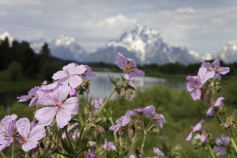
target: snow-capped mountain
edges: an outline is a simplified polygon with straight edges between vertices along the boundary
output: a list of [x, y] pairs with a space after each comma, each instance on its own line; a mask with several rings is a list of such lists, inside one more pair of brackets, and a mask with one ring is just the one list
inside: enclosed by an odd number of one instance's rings
[[150, 63], [162, 64], [178, 62], [180, 63], [187, 64], [200, 61], [191, 54], [189, 52], [185, 47], [174, 47], [164, 42], [159, 33], [147, 27], [136, 26], [133, 30], [124, 33], [121, 37], [106, 44], [106, 46], [102, 48], [97, 51], [91, 56], [90, 60], [102, 61], [111, 63], [115, 63], [115, 56], [119, 51], [127, 57], [132, 58], [139, 64], [152, 64]]
[[81, 62], [85, 60], [84, 57], [85, 59], [86, 50], [79, 45], [75, 40], [74, 38], [66, 35], [60, 35], [60, 36], [55, 39], [54, 39], [49, 43], [49, 47], [52, 55], [53, 56], [63, 59], [77, 61]]
[[30, 42], [31, 47], [33, 48], [36, 53], [39, 53], [42, 47], [45, 42], [48, 43], [49, 48], [52, 56], [60, 58], [60, 59], [69, 60], [81, 62], [85, 60], [84, 57], [85, 59], [86, 50], [79, 45], [75, 40], [74, 38], [66, 35], [61, 35], [59, 36], [51, 41], [52, 42], [47, 42], [43, 39], [34, 40]]
[[237, 61], [237, 41], [229, 41], [220, 51], [216, 53], [214, 57], [217, 58], [221, 58], [219, 59], [223, 60], [223, 62], [228, 63], [232, 63]]
[[41, 39], [38, 39], [30, 41], [30, 42], [31, 49], [32, 47], [35, 52], [36, 53], [38, 54], [40, 51], [45, 42], [47, 43], [44, 39], [40, 38]]
[[10, 33], [6, 31], [2, 34], [0, 34], [0, 40], [5, 40], [6, 36], [7, 37], [10, 45], [12, 45], [12, 43], [14, 39], [12, 35], [10, 35]]

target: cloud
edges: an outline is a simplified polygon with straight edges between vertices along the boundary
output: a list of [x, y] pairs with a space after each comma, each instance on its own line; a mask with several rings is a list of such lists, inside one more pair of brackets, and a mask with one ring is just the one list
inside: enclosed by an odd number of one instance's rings
[[195, 13], [195, 9], [191, 8], [179, 8], [175, 10], [177, 11], [175, 12], [182, 13]]
[[1, 6], [16, 7], [28, 6], [32, 6], [33, 4], [33, 6], [42, 4], [40, 0], [0, 0], [0, 4]]

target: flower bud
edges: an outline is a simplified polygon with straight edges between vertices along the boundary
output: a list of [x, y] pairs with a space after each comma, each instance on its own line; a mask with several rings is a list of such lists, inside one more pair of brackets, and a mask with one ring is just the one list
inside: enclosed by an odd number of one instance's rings
[[132, 138], [134, 135], [134, 133], [132, 129], [130, 127], [129, 131], [128, 129], [129, 139], [133, 139]]
[[118, 133], [121, 137], [122, 136], [124, 132], [123, 133], [123, 128], [120, 128]]
[[70, 97], [76, 97], [77, 95], [77, 89], [76, 88], [72, 88], [70, 91]]
[[125, 89], [122, 89], [120, 93], [120, 97], [123, 97], [125, 94], [126, 93]]
[[[32, 153], [31, 157], [33, 158], [37, 158], [38, 157], [38, 153], [37, 149], [34, 149], [31, 151]], [[28, 153], [29, 153], [29, 152], [28, 151]]]
[[105, 134], [105, 131], [103, 127], [99, 126], [96, 131], [98, 131], [98, 133], [102, 135]]
[[94, 136], [92, 136], [95, 141], [98, 137], [99, 135], [99, 133], [97, 131], [94, 131], [92, 135]]
[[40, 148], [39, 153], [40, 151], [40, 156], [43, 157], [44, 157], [45, 151], [43, 148]]

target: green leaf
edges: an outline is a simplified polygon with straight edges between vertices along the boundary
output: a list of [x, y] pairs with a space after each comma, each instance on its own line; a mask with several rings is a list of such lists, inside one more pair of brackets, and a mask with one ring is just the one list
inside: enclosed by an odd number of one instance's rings
[[63, 139], [61, 137], [61, 141], [63, 149], [69, 154], [73, 152], [71, 149]]
[[109, 74], [109, 78], [112, 84], [116, 86], [117, 85], [116, 78], [115, 80], [114, 76], [110, 76]]

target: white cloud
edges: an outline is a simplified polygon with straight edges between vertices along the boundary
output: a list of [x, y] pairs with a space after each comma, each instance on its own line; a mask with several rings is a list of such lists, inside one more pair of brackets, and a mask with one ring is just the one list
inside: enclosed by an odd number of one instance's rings
[[179, 8], [175, 10], [177, 11], [175, 12], [182, 13], [195, 13], [195, 9], [191, 8]]

